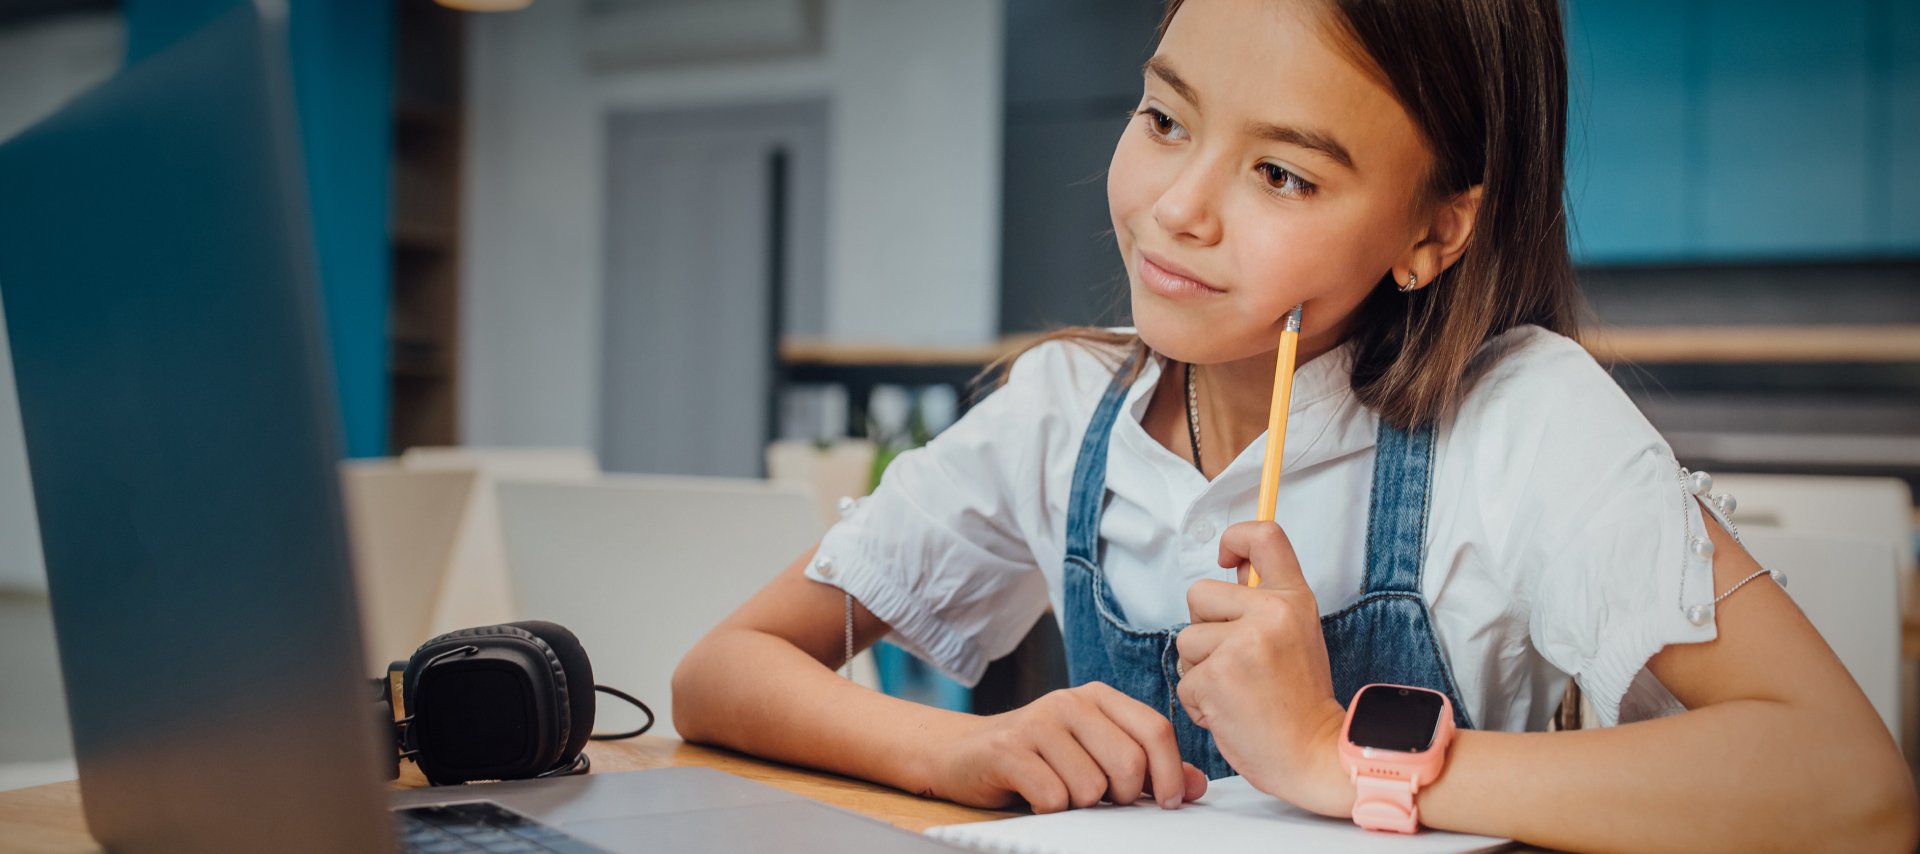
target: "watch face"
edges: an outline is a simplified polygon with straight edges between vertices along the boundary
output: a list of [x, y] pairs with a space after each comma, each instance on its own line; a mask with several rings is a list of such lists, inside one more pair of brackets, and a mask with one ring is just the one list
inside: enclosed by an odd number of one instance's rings
[[1349, 742], [1362, 747], [1405, 752], [1420, 752], [1430, 747], [1438, 728], [1443, 707], [1443, 696], [1430, 690], [1380, 685], [1373, 685], [1363, 690], [1354, 700], [1352, 718], [1348, 731]]

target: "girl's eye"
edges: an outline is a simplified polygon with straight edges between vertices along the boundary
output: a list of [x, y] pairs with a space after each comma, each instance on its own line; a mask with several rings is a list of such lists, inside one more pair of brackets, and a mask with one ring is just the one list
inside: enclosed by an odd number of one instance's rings
[[1311, 196], [1317, 188], [1314, 184], [1302, 178], [1283, 167], [1270, 163], [1261, 163], [1255, 167], [1265, 178], [1268, 191], [1284, 197], [1299, 198]]
[[1180, 138], [1184, 134], [1184, 130], [1179, 123], [1166, 114], [1155, 108], [1144, 107], [1135, 111], [1135, 115], [1145, 118], [1145, 127], [1149, 135], [1158, 139], [1168, 141]]

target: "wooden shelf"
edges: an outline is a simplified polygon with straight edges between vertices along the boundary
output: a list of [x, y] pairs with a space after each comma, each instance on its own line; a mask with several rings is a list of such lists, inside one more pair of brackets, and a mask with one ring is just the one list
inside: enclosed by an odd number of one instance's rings
[[397, 127], [408, 131], [457, 132], [460, 118], [457, 112], [451, 109], [403, 103], [397, 104], [394, 110], [394, 119]]
[[[1779, 364], [1846, 363], [1897, 364], [1920, 363], [1920, 325], [1877, 325], [1869, 326], [1740, 326], [1600, 327], [1587, 334], [1583, 343], [1602, 363], [1679, 364]], [[1012, 335], [993, 343], [968, 346], [922, 347], [865, 342], [836, 342], [817, 339], [787, 338], [780, 343], [780, 357], [786, 365], [823, 367], [916, 366], [980, 366], [1018, 350], [1037, 335]]]
[[1920, 325], [1858, 325], [1784, 326], [1741, 326], [1603, 327], [1586, 336], [1585, 346], [1602, 362], [1629, 362], [1659, 364], [1695, 364], [1920, 363]]
[[401, 0], [393, 5], [396, 14], [390, 222], [392, 288], [389, 296], [388, 369], [390, 403], [388, 433], [389, 450], [397, 454], [412, 446], [457, 444], [460, 281], [458, 275], [461, 136], [462, 15], [425, 0]]
[[457, 236], [451, 227], [396, 221], [391, 224], [390, 231], [391, 242], [397, 250], [451, 252], [456, 248]]
[[993, 344], [923, 347], [878, 343], [838, 342], [818, 339], [786, 338], [780, 343], [780, 358], [784, 363], [796, 365], [866, 366], [875, 365], [914, 365], [963, 366], [987, 364], [1004, 355], [1018, 351], [1020, 347], [1037, 336], [1023, 335], [1004, 338]]

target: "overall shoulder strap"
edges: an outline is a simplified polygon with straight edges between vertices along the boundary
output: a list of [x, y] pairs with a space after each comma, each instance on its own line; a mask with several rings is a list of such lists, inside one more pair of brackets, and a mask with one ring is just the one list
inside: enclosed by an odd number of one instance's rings
[[1132, 372], [1137, 355], [1127, 359], [1116, 370], [1113, 378], [1089, 422], [1076, 463], [1069, 501], [1067, 531], [1067, 555], [1079, 557], [1091, 563], [1096, 562], [1100, 515], [1104, 505], [1107, 455], [1111, 431], [1128, 388], [1123, 379]]
[[1421, 565], [1425, 552], [1435, 441], [1435, 428], [1429, 424], [1409, 431], [1394, 427], [1383, 419], [1379, 427], [1367, 532], [1366, 593], [1387, 592], [1420, 592]]

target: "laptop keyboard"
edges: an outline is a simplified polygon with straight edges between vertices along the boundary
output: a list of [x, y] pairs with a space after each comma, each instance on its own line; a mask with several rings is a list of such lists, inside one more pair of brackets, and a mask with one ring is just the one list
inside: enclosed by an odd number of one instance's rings
[[536, 854], [541, 851], [562, 854], [606, 854], [602, 849], [590, 845], [549, 826], [487, 800], [452, 804], [396, 809], [397, 831], [402, 850], [411, 854], [455, 854], [459, 852], [488, 852], [492, 854]]

